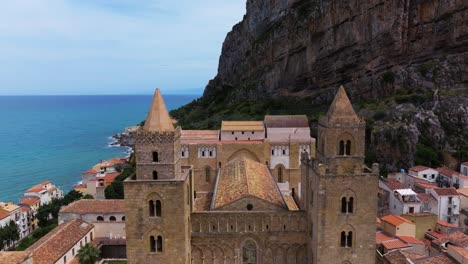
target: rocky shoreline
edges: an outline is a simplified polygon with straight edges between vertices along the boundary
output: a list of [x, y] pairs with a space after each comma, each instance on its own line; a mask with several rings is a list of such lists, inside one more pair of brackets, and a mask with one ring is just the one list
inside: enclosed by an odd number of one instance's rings
[[133, 127], [129, 127], [125, 128], [124, 132], [113, 135], [112, 138], [116, 141], [110, 144], [112, 146], [128, 147], [133, 149], [135, 143], [134, 134], [139, 127], [140, 126], [131, 126]]

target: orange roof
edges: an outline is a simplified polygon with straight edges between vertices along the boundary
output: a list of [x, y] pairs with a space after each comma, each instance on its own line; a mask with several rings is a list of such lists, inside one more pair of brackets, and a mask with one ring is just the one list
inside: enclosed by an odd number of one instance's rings
[[273, 178], [268, 169], [264, 164], [248, 159], [232, 160], [225, 166], [223, 166], [221, 175], [218, 179], [215, 191], [215, 198], [214, 207], [218, 208], [222, 207], [243, 197], [250, 195], [264, 200], [283, 208], [287, 208]]
[[103, 213], [125, 213], [125, 204], [124, 200], [102, 200], [86, 199], [82, 199], [84, 200], [79, 200], [72, 203], [67, 206], [60, 211], [60, 213], [74, 213], [81, 214], [94, 213], [98, 214]]
[[47, 189], [42, 188], [44, 187], [34, 186], [36, 187], [33, 187], [27, 190], [26, 192], [30, 192], [39, 193], [46, 190]]
[[82, 174], [96, 174], [97, 172], [97, 171], [93, 169], [90, 169], [86, 171]]
[[166, 107], [163, 99], [160, 92], [159, 87], [155, 91], [153, 98], [143, 129], [144, 131], [159, 132], [166, 132], [175, 130], [173, 124]]
[[23, 197], [20, 199], [20, 203], [18, 204], [25, 204], [30, 206], [34, 204], [39, 202], [41, 200], [37, 197], [31, 197], [27, 196], [29, 197]]
[[443, 175], [451, 178], [454, 175], [458, 175], [459, 173], [455, 171], [445, 167], [442, 167], [434, 169], [437, 170], [440, 174], [444, 174]]
[[377, 231], [376, 234], [376, 244], [380, 244], [385, 241], [394, 240], [395, 238], [391, 236], [390, 236], [385, 233], [381, 231]]
[[441, 220], [437, 220], [437, 224], [447, 227], [453, 227], [457, 228], [459, 227], [453, 224], [451, 224], [445, 221]]
[[436, 239], [440, 238], [447, 237], [447, 235], [440, 233], [436, 231], [428, 231], [425, 233], [435, 238]]
[[401, 248], [410, 247], [410, 245], [398, 239], [394, 239], [394, 240], [383, 241], [382, 244], [385, 248], [390, 249], [394, 249]]
[[451, 245], [450, 244], [446, 247], [449, 248], [450, 248], [455, 251], [466, 259], [467, 257], [468, 259], [468, 249], [462, 248], [457, 246]]
[[424, 244], [424, 242], [422, 242], [422, 241], [410, 236], [398, 236], [398, 238], [399, 238], [403, 241], [410, 244]]
[[85, 236], [88, 232], [92, 230], [94, 226], [79, 219], [74, 219], [58, 226], [27, 249], [33, 252], [33, 254], [34, 264], [45, 264], [54, 263], [60, 259], [68, 250]]
[[117, 172], [118, 173], [107, 173], [104, 177], [105, 183], [109, 184], [113, 182], [114, 182], [115, 178], [119, 176], [121, 174]]
[[84, 184], [78, 184], [73, 187], [75, 189], [83, 189], [88, 187]]
[[219, 139], [219, 134], [218, 130], [182, 130], [181, 133], [181, 141], [188, 143], [195, 142], [202, 140], [214, 141], [218, 141]]
[[0, 211], [0, 220], [5, 218], [9, 216], [9, 213], [3, 212], [5, 211]]
[[263, 121], [222, 121], [221, 126], [221, 131], [264, 131], [264, 125]]
[[428, 189], [435, 189], [439, 187], [433, 184], [418, 182], [414, 184], [423, 187], [421, 188]]
[[26, 260], [30, 260], [30, 256], [31, 252], [27, 251], [1, 251], [0, 254], [0, 263], [11, 264], [29, 263], [33, 263]]
[[386, 222], [394, 226], [398, 226], [404, 223], [408, 223], [412, 224], [412, 222], [406, 219], [396, 215], [388, 215], [386, 216], [381, 218], [381, 220]]
[[459, 194], [455, 188], [435, 188], [434, 190], [437, 194], [439, 196], [448, 196], [459, 195]]
[[428, 169], [432, 169], [430, 168], [425, 166], [419, 165], [417, 166], [411, 167], [409, 170], [418, 172], [423, 171]]
[[401, 183], [398, 181], [394, 179], [389, 179], [386, 181], [382, 181], [390, 190], [405, 189], [405, 186]]

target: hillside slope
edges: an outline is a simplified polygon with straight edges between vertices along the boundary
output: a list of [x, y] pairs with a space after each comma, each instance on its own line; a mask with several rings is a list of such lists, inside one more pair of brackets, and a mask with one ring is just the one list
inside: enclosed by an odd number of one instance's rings
[[302, 0], [247, 0], [247, 13], [239, 24], [235, 25], [224, 42], [217, 75], [207, 86], [202, 98], [171, 113], [186, 128], [215, 128], [221, 119], [257, 119], [267, 113], [307, 113], [313, 123], [319, 115], [325, 111], [339, 85], [344, 85], [357, 110], [368, 120], [368, 162], [377, 161], [390, 170], [412, 166], [415, 162], [435, 166], [442, 162], [453, 165], [463, 159], [467, 159], [468, 145], [468, 7], [463, 0]]

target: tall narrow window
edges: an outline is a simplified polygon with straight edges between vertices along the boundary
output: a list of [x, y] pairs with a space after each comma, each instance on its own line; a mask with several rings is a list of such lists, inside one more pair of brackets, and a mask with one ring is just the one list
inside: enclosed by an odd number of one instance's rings
[[274, 150], [272, 148], [271, 152], [271, 155], [274, 155]]
[[152, 200], [150, 200], [148, 204], [149, 208], [149, 215], [150, 217], [154, 217], [155, 215], [155, 208], [154, 201]]
[[158, 180], [158, 172], [157, 171], [153, 171], [153, 180]]
[[210, 175], [211, 173], [210, 174], [210, 169], [211, 168], [207, 167], [205, 169], [205, 180], [206, 182], [210, 182], [210, 177], [211, 179]]
[[157, 250], [158, 252], [162, 252], [163, 251], [162, 236], [158, 236], [157, 239]]
[[351, 142], [349, 139], [346, 143], [346, 155], [349, 155], [347, 156], [351, 155]]
[[342, 197], [341, 202], [341, 212], [343, 213], [347, 213], [347, 204], [346, 197]]
[[156, 242], [154, 236], [150, 236], [150, 252], [156, 252]]
[[346, 247], [346, 232], [344, 231], [342, 231], [341, 234], [340, 246], [342, 247]]
[[352, 247], [352, 240], [353, 232], [351, 231], [349, 231], [347, 236], [346, 247]]
[[153, 162], [158, 162], [159, 161], [158, 152], [153, 152], [152, 154], [153, 158]]
[[282, 167], [278, 167], [278, 182], [281, 183], [283, 182], [283, 174]]
[[350, 197], [348, 203], [348, 211], [346, 212], [350, 213], [353, 213], [353, 208], [354, 198], [352, 197]]
[[339, 155], [344, 155], [345, 153], [345, 148], [344, 141], [341, 140], [339, 143]]
[[161, 211], [162, 207], [161, 209], [161, 202], [162, 201], [158, 200], [156, 202], [156, 215], [157, 217], [161, 217], [162, 212]]
[[244, 242], [242, 249], [242, 264], [256, 264], [257, 262], [257, 247], [256, 243], [252, 240], [249, 239]]

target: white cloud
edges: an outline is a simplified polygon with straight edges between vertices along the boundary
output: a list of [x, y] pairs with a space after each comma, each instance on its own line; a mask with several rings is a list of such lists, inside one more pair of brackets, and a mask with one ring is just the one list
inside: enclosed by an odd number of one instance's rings
[[226, 34], [234, 24], [241, 20], [245, 10], [245, 0], [206, 0], [197, 1], [181, 0], [176, 2], [167, 0], [152, 1], [142, 0], [99, 1], [91, 0], [62, 1], [54, 0], [19, 0], [17, 1], [5, 1], [0, 4], [0, 94], [19, 94], [60, 93], [75, 94], [83, 90], [82, 86], [98, 82], [101, 89], [112, 91], [112, 87], [118, 87], [117, 93], [141, 93], [163, 83], [170, 89], [202, 88], [215, 74], [222, 43]]

